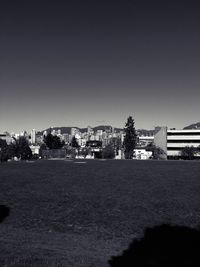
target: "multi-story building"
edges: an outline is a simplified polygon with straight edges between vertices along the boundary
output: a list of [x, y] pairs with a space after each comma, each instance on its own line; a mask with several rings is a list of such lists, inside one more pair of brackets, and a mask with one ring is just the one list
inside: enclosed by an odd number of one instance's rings
[[168, 158], [173, 157], [179, 157], [182, 149], [187, 146], [190, 147], [192, 146], [196, 148], [199, 146], [200, 146], [200, 129], [198, 130], [167, 130], [167, 154]]
[[80, 134], [80, 132], [78, 128], [71, 128], [71, 136], [75, 136], [76, 134]]
[[194, 147], [196, 148], [200, 146], [200, 129], [189, 130], [185, 130], [167, 129], [167, 127], [159, 127], [161, 128], [157, 130], [154, 137], [154, 144], [158, 147], [159, 147], [164, 151], [167, 158], [180, 158], [181, 156], [181, 152], [184, 147]]
[[13, 142], [13, 139], [10, 134], [6, 133], [2, 133], [4, 134], [0, 134], [0, 139], [5, 140], [7, 144], [9, 144]]
[[36, 131], [34, 128], [31, 132], [31, 141], [30, 139], [31, 143], [31, 144], [35, 144], [36, 142]]
[[88, 125], [87, 130], [88, 135], [90, 135], [94, 133], [94, 132], [91, 126], [89, 126]]

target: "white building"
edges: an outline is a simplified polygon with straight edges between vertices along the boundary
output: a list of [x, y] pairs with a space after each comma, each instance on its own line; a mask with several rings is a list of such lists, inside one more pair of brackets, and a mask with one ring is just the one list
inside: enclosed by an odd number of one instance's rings
[[135, 148], [134, 150], [135, 154], [135, 158], [137, 159], [146, 160], [151, 158], [152, 156], [152, 151], [149, 151], [144, 148]]
[[200, 146], [200, 130], [167, 130], [167, 156], [170, 157], [176, 157], [181, 155], [181, 149], [187, 146], [190, 147], [192, 146], [196, 148], [196, 147]]
[[144, 147], [148, 145], [154, 141], [154, 136], [139, 136], [139, 144], [137, 145]]
[[39, 154], [39, 152], [40, 146], [32, 145], [30, 146], [29, 146], [31, 150], [33, 155], [35, 154]]
[[34, 128], [31, 132], [31, 144], [35, 144], [36, 142], [36, 131]]
[[2, 133], [4, 134], [0, 134], [0, 139], [5, 140], [7, 144], [11, 144], [13, 142], [13, 138], [8, 134], [6, 133]]
[[78, 128], [73, 128], [72, 126], [71, 131], [71, 136], [75, 136], [76, 134], [80, 135], [80, 132]]
[[156, 146], [161, 148], [165, 153], [168, 159], [169, 158], [180, 158], [181, 156], [181, 150], [185, 147], [192, 147], [192, 146], [196, 148], [200, 146], [200, 129], [185, 130], [167, 129], [167, 127], [160, 127], [160, 129], [155, 135], [154, 139], [154, 143]]

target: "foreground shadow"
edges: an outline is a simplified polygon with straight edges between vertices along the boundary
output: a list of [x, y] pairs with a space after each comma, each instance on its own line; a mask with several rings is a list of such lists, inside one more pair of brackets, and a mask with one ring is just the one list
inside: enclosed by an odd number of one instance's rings
[[112, 257], [108, 262], [110, 266], [115, 267], [182, 267], [195, 267], [200, 266], [200, 231], [196, 229], [191, 228], [182, 226], [172, 226], [163, 224], [165, 225], [157, 226], [151, 228], [147, 228], [144, 233], [144, 235], [141, 239], [137, 239], [132, 242], [129, 246], [127, 250], [123, 251], [122, 255]]
[[3, 205], [0, 205], [0, 223], [3, 222], [4, 219], [9, 216], [10, 212], [10, 210], [7, 206]]

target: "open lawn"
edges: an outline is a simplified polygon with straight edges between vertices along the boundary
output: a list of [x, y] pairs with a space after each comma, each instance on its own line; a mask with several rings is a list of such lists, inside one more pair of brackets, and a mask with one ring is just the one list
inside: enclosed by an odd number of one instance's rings
[[67, 160], [41, 161], [32, 162], [10, 162], [0, 165], [0, 204], [10, 208], [10, 214], [0, 225], [0, 266], [70, 266], [89, 266], [93, 267], [108, 266], [107, 262], [111, 256], [120, 254], [126, 249], [133, 238], [141, 236], [146, 227], [158, 225], [165, 223], [195, 227], [200, 225], [200, 161], [147, 161], [123, 160], [119, 161], [115, 160], [77, 160], [73, 161]]

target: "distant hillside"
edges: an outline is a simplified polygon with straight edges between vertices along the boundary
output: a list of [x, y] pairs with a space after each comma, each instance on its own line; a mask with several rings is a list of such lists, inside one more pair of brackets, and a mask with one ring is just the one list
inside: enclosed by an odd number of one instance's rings
[[43, 132], [47, 131], [47, 133], [48, 133], [53, 130], [57, 131], [60, 130], [61, 130], [61, 134], [67, 133], [70, 134], [71, 130], [72, 127], [51, 127], [53, 128], [48, 128], [37, 133], [42, 134], [43, 134]]
[[192, 124], [183, 128], [184, 129], [189, 129], [187, 130], [192, 129], [200, 129], [200, 122], [198, 122], [193, 124]]
[[[70, 134], [71, 132], [71, 128], [75, 128], [79, 129], [79, 131], [83, 133], [83, 132], [87, 132], [87, 128], [81, 128], [75, 126], [71, 127], [54, 127], [43, 130], [37, 133], [42, 134], [43, 134], [44, 131], [50, 132], [50, 131], [54, 130], [56, 131], [61, 130], [61, 134]], [[98, 130], [103, 130], [103, 131], [107, 130], [111, 130], [112, 128], [112, 126], [108, 125], [98, 125], [100, 126], [92, 127], [95, 133]], [[122, 128], [114, 128], [116, 132], [119, 132], [123, 130]]]

